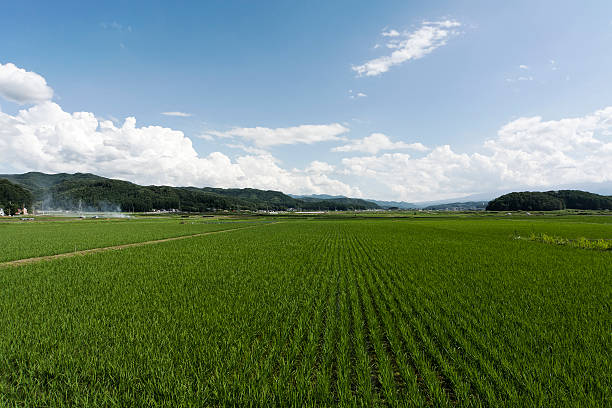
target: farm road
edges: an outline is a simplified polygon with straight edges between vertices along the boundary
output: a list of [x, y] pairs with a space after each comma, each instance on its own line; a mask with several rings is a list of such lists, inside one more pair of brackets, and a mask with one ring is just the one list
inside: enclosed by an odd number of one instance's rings
[[53, 260], [62, 258], [66, 258], [76, 256], [80, 256], [112, 250], [120, 250], [125, 248], [136, 247], [155, 244], [172, 241], [192, 238], [209, 235], [254, 228], [264, 225], [270, 225], [278, 223], [277, 221], [269, 223], [244, 227], [233, 228], [225, 230], [207, 232], [175, 237], [166, 238], [155, 240], [117, 245], [113, 246], [103, 247], [58, 254], [37, 257], [27, 258], [0, 263], [0, 268], [8, 267]]

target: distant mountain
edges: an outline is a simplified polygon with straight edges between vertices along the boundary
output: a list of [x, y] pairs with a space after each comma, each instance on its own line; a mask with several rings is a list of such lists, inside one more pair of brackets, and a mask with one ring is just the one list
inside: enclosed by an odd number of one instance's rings
[[351, 208], [360, 209], [377, 209], [381, 207], [371, 200], [367, 200], [356, 198], [350, 198], [345, 196], [337, 195], [335, 196], [323, 194], [314, 194], [312, 195], [290, 195], [290, 196], [305, 202], [316, 208], [316, 203], [326, 202], [330, 205], [334, 204], [334, 208], [339, 208], [341, 207], [351, 209]]
[[460, 202], [432, 205], [422, 208], [425, 210], [450, 211], [457, 211], [480, 210], [485, 210], [489, 201], [470, 201], [468, 202]]
[[34, 203], [38, 209], [65, 209], [142, 211], [150, 211], [154, 209], [178, 209], [184, 211], [208, 211], [213, 209], [272, 210], [285, 210], [291, 208], [307, 210], [345, 210], [354, 209], [358, 210], [378, 208], [376, 204], [357, 199], [336, 198], [330, 199], [298, 199], [277, 191], [250, 189], [226, 189], [207, 187], [202, 188], [194, 187], [142, 186], [130, 182], [102, 177], [92, 174], [81, 173], [71, 174], [48, 174], [36, 172], [21, 174], [0, 175], [0, 177], [20, 186], [31, 193]]
[[[442, 209], [457, 210], [484, 209], [489, 201], [474, 201], [458, 202], [456, 198], [454, 202], [447, 200], [443, 200], [428, 202], [413, 203], [401, 201], [391, 201], [368, 199], [353, 199], [348, 200], [357, 200], [357, 202], [363, 201], [377, 204], [381, 208], [385, 209], [394, 208], [405, 210], [415, 209], [444, 210]], [[346, 196], [335, 196], [323, 194], [313, 194], [311, 195], [289, 195], [292, 197], [308, 201], [323, 199], [337, 200], [348, 199]]]
[[612, 197], [592, 193], [579, 190], [556, 190], [558, 191], [536, 192], [514, 192], [500, 196], [489, 203], [486, 209], [493, 211], [544, 211], [566, 209], [601, 210], [612, 210]]
[[305, 195], [301, 195], [287, 194], [290, 196], [294, 198], [303, 199], [322, 199], [326, 200], [331, 199], [343, 199], [348, 198], [348, 197], [341, 195], [337, 195], [317, 194]]
[[384, 208], [390, 208], [409, 209], [413, 209], [420, 208], [417, 204], [401, 201], [393, 201], [373, 200], [368, 200], [375, 203], [381, 207]]

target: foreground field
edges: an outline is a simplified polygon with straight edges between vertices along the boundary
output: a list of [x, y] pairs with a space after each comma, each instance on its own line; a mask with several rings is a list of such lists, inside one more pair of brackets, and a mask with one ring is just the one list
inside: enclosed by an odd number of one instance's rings
[[[0, 270], [0, 405], [156, 406], [251, 405], [285, 405], [530, 406], [610, 406], [612, 377], [610, 322], [612, 318], [612, 251], [593, 251], [512, 239], [515, 229], [510, 221], [441, 220], [410, 220], [287, 221], [234, 232]], [[551, 225], [551, 233], [568, 232], [589, 237], [588, 232], [606, 235], [611, 225], [574, 222], [570, 225]], [[544, 223], [530, 227], [536, 232], [547, 229]]]

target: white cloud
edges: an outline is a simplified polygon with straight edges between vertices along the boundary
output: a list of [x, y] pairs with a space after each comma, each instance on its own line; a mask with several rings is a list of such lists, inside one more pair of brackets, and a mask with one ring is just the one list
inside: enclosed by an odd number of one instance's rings
[[306, 172], [311, 173], [318, 173], [322, 174], [329, 173], [335, 171], [335, 166], [325, 162], [315, 160], [311, 162], [309, 166], [305, 169]]
[[[233, 159], [220, 152], [212, 152], [200, 156], [183, 132], [158, 126], [136, 126], [136, 119], [129, 117], [119, 124], [103, 120], [88, 112], [67, 113], [57, 104], [40, 97], [36, 104], [13, 115], [0, 112], [0, 170], [59, 172], [88, 172], [132, 181], [142, 184], [155, 184], [262, 188], [300, 194], [337, 194], [360, 197], [364, 196], [413, 201], [458, 197], [475, 193], [503, 190], [538, 189], [561, 185], [612, 182], [612, 106], [584, 116], [546, 121], [539, 117], [526, 117], [513, 120], [500, 128], [496, 137], [486, 141], [476, 153], [458, 153], [448, 145], [437, 146], [418, 158], [404, 152], [380, 153], [385, 150], [410, 149], [425, 151], [426, 147], [418, 143], [392, 142], [387, 136], [375, 133], [365, 138], [348, 142], [333, 150], [348, 152], [364, 152], [363, 156], [346, 157], [338, 164], [313, 160], [304, 169], [286, 168], [263, 147], [291, 143], [312, 143], [331, 140], [345, 140], [341, 135], [349, 130], [340, 124], [299, 126], [288, 128], [237, 128], [216, 136], [240, 138], [246, 145], [236, 143], [231, 146], [246, 151]], [[24, 89], [14, 88], [9, 95], [26, 95], [31, 85], [25, 80]], [[357, 186], [351, 186], [344, 179], [356, 180]], [[22, 75], [25, 71], [13, 66], [12, 70]], [[44, 78], [29, 72], [40, 79], [45, 86]]]
[[349, 98], [354, 99], [367, 97], [367, 94], [366, 94], [362, 92], [353, 92], [353, 90], [349, 90]]
[[519, 68], [523, 70], [529, 70], [529, 67], [526, 65], [519, 65]]
[[[261, 150], [238, 157], [233, 161], [222, 152], [214, 152], [201, 157], [192, 146], [192, 141], [180, 131], [158, 126], [137, 127], [135, 118], [129, 116], [119, 127], [109, 120], [100, 120], [91, 112], [67, 113], [57, 104], [46, 99], [29, 108], [21, 110], [13, 116], [0, 111], [0, 167], [19, 171], [68, 172], [89, 172], [109, 177], [115, 177], [143, 184], [188, 185], [198, 186], [247, 187], [278, 190], [299, 194], [339, 194], [360, 196], [360, 190], [328, 176], [329, 169], [318, 165], [311, 165], [305, 170], [281, 168], [278, 161], [268, 153]], [[297, 134], [298, 140], [315, 140], [321, 136], [311, 136], [308, 126]], [[27, 94], [30, 84], [22, 81], [26, 90], [15, 88], [8, 96]], [[27, 78], [32, 78], [45, 85], [44, 78], [29, 72]], [[21, 75], [26, 72], [13, 66], [11, 70]], [[338, 133], [338, 125], [330, 125]], [[288, 131], [289, 135], [295, 136], [296, 131]], [[312, 132], [316, 133], [319, 128], [315, 126]]]
[[544, 121], [539, 117], [520, 118], [505, 125], [498, 132], [497, 138], [486, 141], [482, 148], [482, 153], [455, 153], [449, 145], [438, 146], [421, 159], [402, 153], [394, 153], [371, 156], [346, 158], [342, 160], [345, 174], [362, 178], [366, 184], [383, 186], [391, 198], [413, 201], [419, 201], [457, 197], [482, 192], [529, 188], [536, 189], [562, 185], [586, 183], [602, 183], [612, 181], [612, 106], [589, 115], [553, 121]]
[[348, 128], [338, 123], [323, 125], [305, 125], [283, 128], [268, 128], [264, 127], [242, 128], [234, 128], [228, 131], [223, 132], [215, 131], [210, 131], [206, 134], [218, 137], [233, 138], [241, 138], [260, 147], [266, 147], [278, 145], [293, 144], [311, 144], [320, 142], [344, 140], [345, 139], [339, 136], [349, 131]]
[[0, 63], [0, 96], [8, 100], [21, 104], [36, 103], [49, 100], [53, 97], [53, 90], [47, 84], [45, 78], [33, 72], [30, 72], [18, 67], [11, 63], [3, 64]]
[[400, 33], [394, 30], [386, 31], [382, 33], [383, 36], [393, 38], [385, 44], [387, 48], [396, 50], [391, 55], [379, 57], [371, 60], [361, 65], [351, 67], [360, 76], [377, 76], [389, 70], [392, 66], [399, 65], [407, 61], [421, 58], [447, 43], [448, 38], [459, 33], [455, 29], [462, 24], [454, 20], [436, 21], [437, 22], [424, 21], [418, 30], [411, 32], [406, 32]]
[[329, 177], [327, 169], [310, 166], [307, 170], [287, 170], [280, 167], [276, 159], [262, 150], [252, 149], [250, 154], [237, 157], [234, 162], [222, 152], [214, 152], [202, 157], [193, 148], [191, 140], [180, 131], [156, 126], [137, 127], [135, 118], [127, 118], [122, 125], [117, 127], [110, 121], [99, 121], [93, 113], [85, 112], [66, 113], [59, 105], [52, 102], [43, 102], [13, 116], [0, 112], [0, 163], [22, 171], [65, 172], [90, 172], [109, 177], [115, 177], [143, 184], [152, 184], [262, 188], [302, 194], [318, 193], [360, 195], [359, 190]]
[[363, 139], [353, 140], [349, 143], [345, 145], [333, 148], [332, 151], [337, 152], [352, 152], [357, 151], [375, 154], [383, 150], [391, 150], [410, 149], [418, 151], [428, 151], [427, 147], [420, 143], [417, 143], [393, 142], [385, 135], [381, 133], [372, 133], [371, 135], [364, 138]]
[[393, 29], [388, 31], [383, 31], [381, 35], [384, 37], [395, 37], [400, 36], [400, 33], [397, 31]]
[[178, 111], [172, 111], [168, 112], [162, 112], [162, 115], [168, 116], [181, 117], [191, 117], [192, 115], [191, 113], [187, 113]]

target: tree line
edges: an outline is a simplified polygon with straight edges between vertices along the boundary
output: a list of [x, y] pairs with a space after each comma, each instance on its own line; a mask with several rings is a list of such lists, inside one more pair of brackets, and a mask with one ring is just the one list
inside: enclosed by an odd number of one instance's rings
[[568, 209], [595, 210], [612, 210], [612, 197], [592, 193], [578, 190], [556, 190], [558, 191], [536, 192], [514, 192], [500, 196], [493, 200], [487, 205], [486, 210], [493, 211], [548, 211]]

